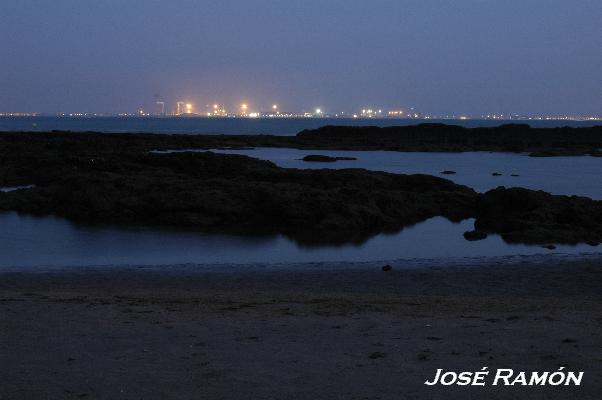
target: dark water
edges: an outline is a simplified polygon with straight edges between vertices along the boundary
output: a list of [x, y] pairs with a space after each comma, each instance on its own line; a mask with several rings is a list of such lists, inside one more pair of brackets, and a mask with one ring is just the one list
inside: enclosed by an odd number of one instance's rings
[[413, 125], [421, 123], [442, 123], [460, 125], [468, 127], [496, 126], [506, 123], [526, 123], [534, 127], [555, 127], [570, 126], [575, 127], [601, 125], [602, 121], [535, 120], [527, 121], [469, 120], [368, 119], [288, 118], [217, 118], [195, 117], [190, 118], [174, 117], [159, 118], [149, 117], [0, 117], [0, 131], [39, 131], [60, 130], [110, 132], [140, 132], [163, 133], [206, 134], [216, 133], [221, 134], [260, 134], [293, 135], [304, 129], [318, 128], [325, 125], [383, 126], [404, 125]]
[[[546, 254], [552, 253], [538, 246], [508, 245], [495, 235], [479, 242], [466, 242], [462, 236], [463, 232], [472, 229], [473, 221], [467, 220], [455, 225], [443, 218], [434, 218], [395, 234], [379, 234], [361, 245], [303, 247], [283, 236], [246, 237], [189, 232], [80, 226], [56, 217], [34, 217], [2, 212], [0, 216], [0, 268], [21, 267], [109, 265], [157, 265], [187, 263], [207, 264], [220, 263], [289, 263], [335, 261], [368, 261], [402, 259], [438, 259]], [[311, 168], [341, 168], [356, 167], [401, 173], [425, 173], [437, 175], [443, 170], [455, 170], [457, 174], [444, 176], [482, 192], [500, 185], [529, 187], [559, 194], [575, 194], [602, 199], [602, 158], [584, 157], [533, 158], [515, 154], [478, 152], [466, 153], [402, 153], [394, 152], [302, 151], [290, 149], [256, 149], [236, 152], [273, 161], [284, 167]], [[331, 164], [301, 162], [300, 158], [311, 153], [357, 157], [358, 161], [343, 161]], [[559, 246], [553, 253], [574, 254], [602, 252], [600, 247], [580, 246]], [[492, 177], [492, 172], [503, 173], [502, 177]], [[11, 190], [19, 188], [0, 188], [0, 190]], [[509, 174], [520, 174], [516, 178]]]
[[[381, 234], [360, 245], [303, 247], [283, 236], [246, 237], [190, 232], [79, 226], [59, 218], [20, 216], [15, 213], [0, 214], [0, 267], [21, 267], [124, 264], [153, 265], [185, 263], [268, 263], [346, 261], [367, 261], [401, 259], [419, 259], [527, 255], [551, 253], [538, 246], [510, 245], [494, 235], [480, 242], [466, 242], [461, 234], [473, 228], [473, 220], [467, 220], [456, 225], [443, 218], [434, 218], [395, 234]], [[530, 187], [560, 194], [578, 194], [602, 200], [602, 158], [583, 157], [533, 158], [519, 154], [478, 152], [464, 153], [406, 153], [379, 151], [361, 152], [339, 151], [321, 151], [317, 153], [335, 156], [354, 156], [359, 160], [333, 163], [308, 163], [298, 160], [312, 151], [267, 148], [241, 151], [224, 151], [270, 160], [284, 167], [311, 168], [338, 168], [357, 167], [401, 173], [423, 173], [436, 174], [445, 169], [456, 170], [457, 174], [444, 176], [483, 192], [498, 185]], [[602, 250], [585, 245], [575, 246], [558, 246], [555, 253], [572, 254], [589, 253]], [[503, 173], [502, 177], [492, 177], [491, 172]], [[519, 173], [520, 177], [510, 177], [511, 173]], [[18, 188], [0, 188], [0, 190], [13, 190]]]
[[[403, 259], [421, 259], [546, 254], [552, 253], [538, 246], [506, 245], [498, 236], [492, 236], [483, 241], [470, 243], [463, 240], [462, 233], [471, 228], [473, 221], [467, 220], [456, 225], [443, 218], [437, 217], [393, 235], [379, 235], [360, 246], [349, 245], [336, 247], [302, 247], [280, 235], [254, 238], [189, 232], [163, 231], [151, 229], [120, 229], [79, 226], [60, 218], [20, 216], [15, 213], [2, 213], [0, 217], [0, 269], [19, 267], [25, 268], [61, 266], [126, 265], [161, 265], [187, 263], [233, 263], [238, 264], [342, 261], [369, 261]], [[570, 254], [591, 253], [597, 249], [585, 245], [573, 246], [558, 246], [556, 253]]]
[[[583, 196], [602, 200], [602, 157], [557, 157], [543, 158], [529, 157], [523, 154], [478, 152], [454, 153], [410, 153], [386, 151], [320, 151], [270, 148], [258, 148], [251, 150], [226, 150], [219, 153], [240, 154], [271, 161], [282, 167], [291, 168], [363, 168], [372, 170], [406, 174], [415, 174], [420, 173], [439, 176], [470, 187], [482, 192], [501, 186], [512, 187], [523, 187], [536, 190], [543, 190], [554, 194]], [[300, 161], [307, 154], [320, 154], [334, 156], [350, 156], [358, 159], [354, 161], [339, 161], [335, 163], [316, 163]], [[440, 175], [443, 170], [456, 171], [455, 175]], [[503, 174], [497, 177], [491, 176], [494, 172]], [[511, 176], [518, 173], [519, 177]]]

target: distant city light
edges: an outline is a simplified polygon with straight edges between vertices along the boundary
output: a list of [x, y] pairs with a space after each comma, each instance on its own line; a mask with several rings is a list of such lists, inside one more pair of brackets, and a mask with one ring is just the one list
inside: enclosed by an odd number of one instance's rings
[[161, 115], [165, 115], [165, 102], [161, 101], [157, 101], [156, 104], [158, 108], [158, 114]]
[[176, 104], [176, 115], [181, 115], [185, 113], [185, 103], [181, 101], [178, 101]]
[[[311, 111], [296, 111], [284, 112], [280, 111], [280, 106], [276, 103], [271, 103], [266, 111], [254, 111], [248, 103], [240, 103], [238, 111], [228, 113], [223, 103], [213, 101], [207, 104], [204, 110], [197, 109], [193, 103], [185, 101], [176, 101], [173, 108], [161, 99], [153, 101], [153, 112], [149, 112], [142, 108], [137, 108], [132, 111], [113, 114], [72, 112], [68, 113], [59, 113], [55, 116], [72, 117], [119, 116], [123, 117], [134, 116], [138, 117], [155, 116], [191, 116], [214, 117], [281, 118], [346, 118], [355, 118], [368, 119], [373, 118], [443, 120], [470, 120], [479, 119], [500, 121], [501, 120], [559, 120], [582, 121], [602, 121], [602, 116], [598, 115], [533, 115], [513, 113], [487, 113], [479, 115], [457, 114], [435, 114], [420, 112], [411, 107], [386, 109], [364, 103], [364, 109], [351, 109], [334, 113], [327, 113], [321, 108], [316, 108]], [[12, 112], [0, 111], [0, 117], [30, 116], [45, 115], [35, 112]]]

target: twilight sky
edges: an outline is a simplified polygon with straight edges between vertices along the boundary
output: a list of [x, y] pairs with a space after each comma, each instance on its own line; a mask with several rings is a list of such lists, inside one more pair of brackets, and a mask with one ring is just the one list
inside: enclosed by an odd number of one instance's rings
[[253, 110], [267, 109], [275, 101], [284, 110], [309, 110], [318, 107], [331, 112], [374, 106], [386, 109], [411, 106], [428, 113], [480, 114], [498, 112], [564, 114], [602, 114], [602, 2], [598, 0], [216, 0], [2, 0], [0, 15], [0, 111], [75, 112], [127, 112], [142, 108], [152, 111], [156, 97], [166, 101], [170, 109], [176, 100], [192, 101], [201, 109], [212, 102], [223, 102], [230, 111], [241, 102], [248, 102]]

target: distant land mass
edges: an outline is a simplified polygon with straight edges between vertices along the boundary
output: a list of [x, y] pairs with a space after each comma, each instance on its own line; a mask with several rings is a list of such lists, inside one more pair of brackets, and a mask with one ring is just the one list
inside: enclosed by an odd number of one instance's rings
[[[149, 149], [184, 149], [188, 148], [205, 149], [227, 148], [240, 149], [258, 147], [269, 147], [326, 150], [382, 150], [412, 152], [453, 152], [482, 151], [528, 153], [532, 156], [546, 157], [557, 156], [602, 155], [602, 125], [587, 127], [533, 128], [525, 124], [508, 124], [495, 127], [482, 127], [472, 128], [437, 123], [406, 126], [377, 127], [373, 126], [340, 126], [330, 125], [315, 129], [304, 130], [293, 136], [269, 135], [255, 135], [207, 134], [200, 135], [174, 134], [161, 135], [153, 133], [133, 135], [129, 133], [105, 133], [116, 138], [129, 138], [129, 145], [145, 147]], [[56, 130], [51, 133], [66, 135], [73, 132]], [[44, 135], [44, 132], [37, 132], [33, 135]], [[23, 135], [32, 133], [14, 132]]]

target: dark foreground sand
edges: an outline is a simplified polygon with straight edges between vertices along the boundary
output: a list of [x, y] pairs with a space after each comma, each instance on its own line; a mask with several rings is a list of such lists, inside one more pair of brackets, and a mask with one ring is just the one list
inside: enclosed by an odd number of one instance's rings
[[[444, 267], [406, 270], [398, 263], [391, 273], [382, 272], [378, 264], [352, 269], [270, 269], [233, 269], [202, 271], [193, 267], [68, 270], [45, 272], [0, 272], [0, 399], [436, 399], [601, 399], [602, 391], [602, 262], [590, 261], [544, 265], [521, 264], [486, 267]], [[586, 371], [582, 387], [428, 387], [423, 384], [439, 367], [456, 371], [476, 371], [485, 366], [526, 371], [554, 371], [565, 364], [570, 371]]]

